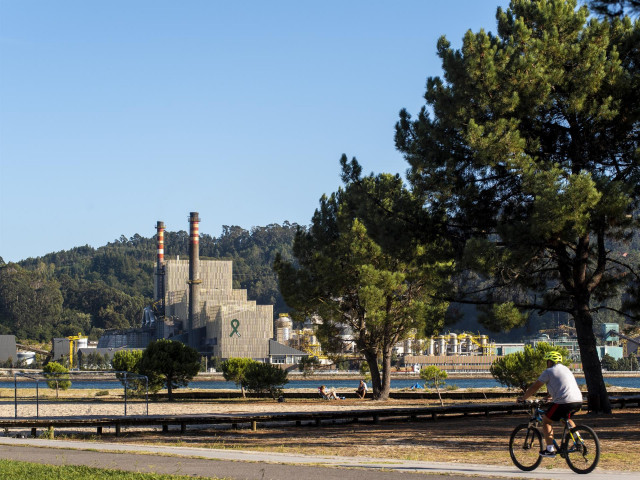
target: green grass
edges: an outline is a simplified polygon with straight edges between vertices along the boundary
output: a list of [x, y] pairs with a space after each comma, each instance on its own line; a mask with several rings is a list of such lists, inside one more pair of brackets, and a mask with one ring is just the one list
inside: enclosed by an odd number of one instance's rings
[[198, 478], [205, 478], [200, 477], [146, 473], [129, 472], [117, 470], [111, 470], [82, 466], [65, 465], [63, 466], [56, 466], [0, 459], [0, 477], [4, 480], [85, 480], [89, 479], [94, 480], [182, 480]]

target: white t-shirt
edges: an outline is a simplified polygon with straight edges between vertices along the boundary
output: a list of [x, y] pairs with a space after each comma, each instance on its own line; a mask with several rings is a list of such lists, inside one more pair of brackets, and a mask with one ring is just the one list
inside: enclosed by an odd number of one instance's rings
[[583, 402], [582, 394], [573, 374], [565, 365], [559, 363], [543, 371], [538, 380], [546, 384], [549, 393], [553, 399], [553, 403], [563, 404], [570, 403]]

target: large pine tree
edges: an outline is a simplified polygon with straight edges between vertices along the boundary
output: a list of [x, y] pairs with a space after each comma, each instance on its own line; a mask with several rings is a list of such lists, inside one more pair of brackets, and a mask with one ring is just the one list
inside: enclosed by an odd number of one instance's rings
[[587, 7], [577, 8], [575, 0], [513, 0], [507, 10], [497, 9], [498, 34], [467, 32], [461, 50], [454, 50], [444, 37], [437, 44], [445, 76], [427, 79], [426, 104], [415, 121], [404, 110], [397, 126], [396, 143], [410, 164], [409, 177], [415, 191], [427, 197], [426, 207], [433, 217], [447, 219], [440, 225], [460, 247], [459, 267], [472, 268], [491, 282], [478, 291], [457, 291], [457, 300], [493, 306], [492, 327], [509, 328], [526, 321], [526, 310], [569, 312], [575, 322], [587, 386], [594, 406], [611, 411], [597, 353], [592, 314], [606, 298], [620, 294], [621, 285], [639, 274], [621, 257], [611, 253], [609, 242], [623, 241], [639, 226], [636, 214], [640, 198], [640, 74], [640, 24], [627, 18], [601, 21], [589, 17]]
[[352, 338], [368, 365], [371, 373], [374, 399], [387, 400], [390, 390], [391, 358], [394, 345], [412, 334], [427, 335], [442, 327], [447, 304], [436, 299], [436, 293], [446, 281], [451, 262], [441, 260], [439, 246], [414, 241], [409, 233], [402, 230], [386, 212], [395, 212], [402, 206], [415, 205], [415, 200], [397, 176], [383, 175], [360, 178], [359, 166], [354, 162], [350, 167], [343, 156], [342, 163], [344, 175], [358, 180], [328, 197], [323, 196], [307, 231], [299, 230], [294, 242], [293, 251], [297, 262], [288, 262], [278, 256], [275, 265], [282, 293], [288, 304], [295, 309], [295, 315], [313, 316], [319, 320], [318, 333], [324, 351], [342, 352], [344, 337]]

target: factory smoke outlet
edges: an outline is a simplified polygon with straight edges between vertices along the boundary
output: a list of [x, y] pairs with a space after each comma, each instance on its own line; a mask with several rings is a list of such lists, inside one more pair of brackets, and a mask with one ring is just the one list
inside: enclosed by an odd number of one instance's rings
[[232, 288], [232, 261], [199, 260], [199, 229], [200, 219], [197, 212], [191, 212], [189, 217], [190, 231], [189, 259], [166, 259], [164, 253], [164, 240], [165, 224], [157, 221], [157, 257], [153, 305], [144, 309], [141, 328], [108, 331], [99, 339], [98, 348], [101, 353], [127, 348], [134, 349], [144, 349], [152, 340], [167, 339], [179, 341], [194, 347], [204, 356], [225, 359], [232, 357], [244, 357], [274, 364], [274, 354], [301, 357], [307, 354], [278, 343], [274, 339], [273, 305], [259, 305], [247, 299], [247, 290]]

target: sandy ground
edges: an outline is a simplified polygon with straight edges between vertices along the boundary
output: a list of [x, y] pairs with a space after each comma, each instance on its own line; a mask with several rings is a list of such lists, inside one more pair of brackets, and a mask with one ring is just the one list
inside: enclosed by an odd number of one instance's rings
[[[192, 401], [154, 401], [152, 396], [148, 404], [148, 415], [206, 414], [239, 413], [332, 411], [375, 408], [440, 406], [440, 401], [419, 399], [411, 400], [390, 399], [384, 402], [372, 401], [370, 396], [363, 400], [352, 398], [341, 400], [323, 400], [315, 396], [316, 390], [295, 390], [290, 391], [310, 393], [311, 399], [287, 399], [283, 404], [270, 399], [243, 399], [239, 398]], [[56, 400], [55, 391], [47, 389], [40, 389], [37, 403], [35, 389], [18, 389], [18, 417], [35, 417], [37, 412], [39, 417], [115, 415], [123, 415], [125, 406], [122, 390], [113, 390], [107, 396], [96, 390], [88, 390], [73, 389], [59, 392], [59, 399]], [[14, 389], [0, 389], [0, 417], [15, 417]], [[129, 399], [127, 405], [127, 415], [143, 415], [147, 413], [147, 403], [139, 399]], [[514, 401], [512, 397], [485, 400], [489, 403], [505, 401]], [[496, 388], [490, 390], [507, 392], [507, 389]], [[465, 403], [485, 401], [480, 400], [466, 401], [459, 401]], [[615, 395], [615, 387], [608, 390]], [[338, 395], [346, 393], [338, 388]], [[192, 389], [179, 389], [180, 392]], [[466, 389], [458, 389], [458, 393]], [[453, 401], [444, 399], [449, 403]]]
[[[282, 403], [269, 399], [241, 399], [194, 401], [159, 402], [149, 401], [148, 410], [149, 415], [211, 414], [236, 413], [291, 412], [335, 411], [360, 409], [387, 408], [397, 406], [435, 406], [440, 404], [436, 401], [414, 400], [391, 400], [384, 402], [375, 402], [369, 399], [362, 400], [350, 399], [329, 401], [318, 399], [302, 399], [288, 400]], [[124, 415], [124, 399], [85, 401], [76, 402], [71, 399], [40, 399], [36, 406], [35, 397], [18, 399], [18, 417], [35, 417], [37, 410], [40, 417], [55, 416], [75, 416]], [[136, 399], [127, 402], [127, 415], [146, 415], [147, 406], [145, 402]], [[0, 398], [0, 417], [14, 417], [15, 413], [14, 399]]]

